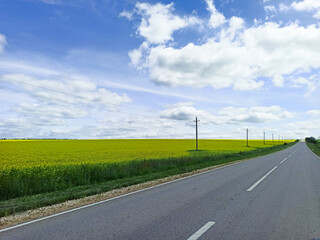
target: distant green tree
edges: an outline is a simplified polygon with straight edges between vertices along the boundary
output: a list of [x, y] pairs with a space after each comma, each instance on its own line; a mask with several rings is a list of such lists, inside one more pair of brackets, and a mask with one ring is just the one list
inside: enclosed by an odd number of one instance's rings
[[315, 143], [316, 145], [317, 141], [314, 137], [307, 137], [305, 138], [306, 142], [313, 143]]

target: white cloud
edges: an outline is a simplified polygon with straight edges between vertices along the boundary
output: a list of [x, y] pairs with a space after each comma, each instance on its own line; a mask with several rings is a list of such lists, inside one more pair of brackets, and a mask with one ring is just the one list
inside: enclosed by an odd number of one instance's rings
[[73, 106], [67, 106], [53, 105], [41, 104], [43, 105], [37, 104], [32, 104], [22, 103], [15, 107], [14, 106], [14, 110], [19, 113], [22, 113], [27, 116], [30, 116], [38, 118], [39, 117], [43, 119], [44, 120], [50, 118], [56, 119], [65, 118], [75, 118], [88, 116], [88, 112], [86, 110], [82, 109], [76, 108]]
[[312, 109], [314, 110], [310, 110], [306, 112], [307, 114], [311, 116], [316, 117], [320, 116], [320, 110]]
[[201, 118], [205, 117], [210, 117], [210, 113], [209, 115], [207, 112], [200, 110], [198, 110], [192, 106], [187, 106], [189, 105], [185, 106], [176, 106], [172, 108], [162, 111], [160, 116], [163, 118], [179, 120], [190, 120], [195, 119], [196, 115], [197, 116]]
[[225, 28], [220, 31], [219, 35], [220, 41], [229, 41], [231, 42], [237, 40], [235, 39], [238, 35], [239, 36], [240, 31], [244, 29], [245, 27], [245, 23], [243, 19], [238, 17], [233, 16], [229, 21], [228, 19], [229, 27], [227, 28]]
[[5, 35], [1, 34], [0, 35], [0, 54], [3, 50], [5, 45], [7, 44]]
[[62, 5], [77, 6], [81, 3], [85, 3], [85, 1], [71, 0], [36, 0], [38, 1], [46, 4], [53, 5]]
[[212, 0], [206, 0], [207, 5], [207, 9], [210, 13], [209, 26], [212, 28], [216, 28], [220, 26], [224, 23], [226, 22], [226, 20], [223, 14], [218, 11], [217, 10], [214, 4], [214, 1]]
[[312, 16], [315, 17], [313, 18], [320, 19], [320, 1], [316, 0], [304, 0], [302, 1], [296, 1], [292, 2], [289, 6], [282, 4], [279, 5], [279, 10], [282, 11], [287, 11], [291, 9], [298, 11], [314, 12], [316, 13]]
[[161, 117], [163, 118], [188, 121], [191, 122], [197, 115], [201, 119], [204, 124], [228, 124], [251, 123], [262, 123], [274, 121], [278, 121], [287, 119], [292, 118], [294, 114], [287, 111], [278, 106], [262, 107], [254, 107], [250, 108], [244, 107], [239, 108], [231, 107], [225, 107], [219, 110], [216, 114], [212, 114], [206, 111], [196, 109], [196, 108], [187, 104], [182, 104], [178, 105], [175, 105], [161, 112]]
[[141, 69], [140, 65], [143, 59], [143, 53], [144, 55], [147, 50], [148, 52], [149, 45], [146, 41], [142, 43], [138, 49], [134, 49], [130, 51], [129, 52], [128, 54], [130, 58], [131, 64], [139, 69]]
[[140, 26], [138, 27], [137, 32], [149, 42], [157, 44], [162, 44], [173, 39], [172, 36], [173, 33], [178, 30], [186, 27], [190, 25], [200, 23], [194, 16], [189, 18], [187, 17], [180, 17], [173, 14], [174, 8], [173, 3], [165, 5], [160, 3], [153, 5], [146, 3], [140, 3], [138, 2], [135, 6], [135, 11], [141, 18]]
[[19, 60], [19, 59], [10, 60], [12, 59], [3, 59], [5, 60], [0, 60], [0, 69], [4, 72], [10, 72], [21, 73], [40, 76], [39, 75], [43, 76], [54, 75], [59, 75], [59, 72], [49, 68], [41, 67], [37, 64], [38, 65], [32, 64], [30, 64], [25, 61], [26, 62], [20, 61]]
[[101, 121], [95, 125], [88, 126], [82, 131], [89, 132], [91, 138], [116, 138], [120, 139], [127, 138], [184, 138], [189, 135], [188, 132], [190, 132], [190, 136], [193, 136], [193, 129], [188, 128], [190, 126], [182, 125], [177, 121], [169, 121], [166, 119], [156, 119], [132, 116], [129, 116], [125, 118], [115, 119], [106, 119]]
[[303, 0], [298, 2], [294, 1], [291, 5], [295, 10], [302, 11], [311, 11], [316, 9], [320, 9], [320, 2], [317, 0]]
[[69, 129], [54, 128], [49, 131], [51, 131], [51, 135], [50, 133], [51, 137], [53, 135], [62, 136], [60, 135], [65, 135], [65, 134], [69, 136], [71, 135], [69, 134], [73, 132]]
[[275, 86], [279, 87], [283, 87], [285, 79], [280, 75], [275, 75], [277, 76], [274, 76], [272, 80]]
[[38, 0], [44, 3], [52, 5], [59, 4], [60, 2], [60, 0]]
[[278, 5], [280, 6], [278, 7], [279, 11], [284, 12], [289, 11], [290, 10], [290, 6], [285, 5], [285, 4], [282, 3]]
[[25, 116], [21, 117], [15, 117], [0, 121], [0, 136], [7, 138], [12, 138], [45, 137], [51, 137], [43, 130], [48, 127], [60, 127], [65, 124], [65, 121], [61, 119], [43, 116], [39, 117], [28, 117]]
[[311, 136], [318, 137], [320, 134], [319, 128], [320, 122], [319, 120], [312, 120], [310, 121], [299, 121], [287, 124], [283, 126], [288, 131], [288, 135], [294, 136], [298, 136], [299, 138], [303, 138], [309, 136]]
[[319, 19], [320, 19], [320, 9], [318, 9], [318, 10], [313, 16], [314, 18]]
[[264, 10], [265, 10], [267, 17], [266, 15], [266, 20], [270, 20], [272, 18], [276, 16], [277, 12], [276, 7], [272, 5], [266, 5], [268, 6], [264, 6]]
[[45, 100], [50, 103], [60, 104], [84, 104], [88, 106], [102, 105], [109, 107], [113, 107], [121, 104], [130, 102], [132, 100], [125, 94], [120, 95], [103, 88], [99, 88], [92, 82], [82, 79], [61, 79], [57, 80], [53, 79], [40, 79], [21, 74], [6, 74], [1, 76], [0, 75], [0, 80], [17, 85], [28, 91], [32, 96], [41, 101]]
[[[105, 112], [113, 110], [120, 105], [131, 102], [131, 99], [125, 94], [120, 95], [98, 86], [88, 79], [84, 78], [68, 76], [69, 78], [62, 77], [58, 75], [49, 79], [37, 77], [33, 77], [21, 74], [4, 74], [0, 76], [0, 80], [5, 87], [11, 87], [15, 84], [14, 89], [19, 92], [27, 94], [26, 102], [19, 103], [11, 107], [10, 114], [17, 117], [4, 121], [0, 122], [0, 135], [6, 137], [14, 138], [35, 137], [78, 137], [82, 138], [90, 135], [71, 128], [74, 128], [79, 125], [79, 118], [86, 122], [94, 118], [93, 113]], [[62, 132], [57, 130], [64, 130]]]
[[299, 78], [294, 78], [290, 81], [292, 81], [292, 87], [298, 88], [305, 87], [307, 88], [307, 95], [311, 94], [312, 92], [316, 90], [316, 84], [313, 80], [313, 77], [307, 78], [309, 79], [302, 77], [297, 77]]
[[296, 23], [283, 26], [270, 22], [246, 28], [244, 26], [243, 20], [239, 18], [232, 18], [229, 22], [229, 26], [221, 31], [218, 38], [210, 39], [203, 44], [199, 45], [192, 43], [180, 48], [162, 45], [150, 47], [145, 51], [139, 48], [138, 61], [134, 61], [138, 68], [145, 68], [149, 70], [150, 78], [154, 83], [163, 85], [174, 86], [180, 86], [201, 87], [209, 85], [217, 89], [232, 87], [239, 90], [251, 90], [261, 88], [264, 84], [259, 78], [264, 77], [274, 81], [276, 86], [282, 86], [283, 82], [282, 77], [297, 72], [308, 72], [313, 68], [320, 68], [320, 28], [314, 25], [306, 27], [301, 26]]
[[[272, 81], [275, 86], [282, 87], [289, 82], [285, 77], [297, 73], [309, 72], [320, 67], [320, 27], [316, 25], [302, 26], [297, 23], [292, 23], [284, 25], [271, 22], [261, 23], [255, 22], [253, 26], [247, 27], [243, 19], [235, 16], [227, 19], [216, 10], [213, 0], [206, 0], [207, 8], [212, 15], [208, 22], [210, 28], [221, 27], [212, 38], [205, 38], [205, 43], [197, 44], [191, 42], [183, 46], [167, 44], [168, 40], [173, 40], [172, 36], [173, 32], [188, 25], [184, 18], [172, 14], [173, 4], [164, 5], [159, 3], [154, 5], [143, 3], [136, 4], [136, 10], [140, 15], [142, 21], [137, 31], [146, 39], [139, 48], [129, 51], [132, 66], [140, 70], [144, 69], [148, 70], [150, 80], [158, 85], [198, 87], [211, 86], [216, 89], [231, 88], [238, 90], [253, 90], [262, 88], [266, 81]], [[268, 4], [265, 8], [270, 17], [277, 12], [276, 7]], [[167, 26], [163, 28], [156, 24], [162, 24]], [[176, 22], [181, 24], [170, 23], [170, 21]]]
[[251, 77], [252, 71], [249, 65], [245, 65], [245, 61], [250, 59], [242, 60], [247, 53], [245, 49], [238, 46], [238, 45], [228, 41], [218, 42], [211, 41], [199, 46], [191, 43], [180, 49], [175, 49], [171, 47], [159, 46], [152, 48], [145, 64], [148, 68], [150, 72], [150, 77], [152, 81], [158, 84], [173, 86], [181, 86], [202, 87], [207, 85], [211, 85], [215, 88], [224, 88], [232, 86], [237, 89], [253, 89], [261, 87], [263, 83], [253, 81]]
[[119, 17], [124, 17], [128, 19], [130, 22], [133, 18], [133, 13], [129, 12], [124, 10], [125, 11], [122, 11], [119, 15]]
[[261, 123], [273, 121], [277, 121], [287, 119], [293, 117], [293, 114], [289, 112], [282, 109], [281, 107], [277, 106], [272, 106], [268, 107], [256, 107], [248, 108], [244, 107], [242, 108], [228, 107], [224, 108], [219, 111], [219, 120], [222, 122], [226, 123], [233, 124], [241, 122], [256, 123]]

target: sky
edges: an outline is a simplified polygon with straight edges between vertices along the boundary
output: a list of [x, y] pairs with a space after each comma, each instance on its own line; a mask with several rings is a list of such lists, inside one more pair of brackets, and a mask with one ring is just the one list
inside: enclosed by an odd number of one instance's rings
[[195, 138], [195, 117], [199, 119], [199, 139], [244, 139], [249, 128], [249, 139], [262, 139], [265, 132], [267, 139], [295, 139], [309, 136], [320, 137], [320, 0], [177, 0], [173, 1], [95, 0], [0, 0], [0, 138], [62, 138], [85, 139], [160, 138]]

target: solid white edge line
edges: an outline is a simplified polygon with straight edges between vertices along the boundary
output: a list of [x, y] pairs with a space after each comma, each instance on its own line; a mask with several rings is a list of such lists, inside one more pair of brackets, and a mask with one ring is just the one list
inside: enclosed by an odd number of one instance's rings
[[276, 166], [272, 169], [260, 179], [248, 189], [246, 190], [249, 192], [251, 191], [259, 184], [270, 174], [279, 166]]
[[173, 183], [179, 181], [183, 180], [203, 174], [218, 170], [229, 167], [233, 165], [244, 163], [246, 161], [241, 161], [239, 162], [238, 162], [216, 168], [203, 172], [177, 179], [157, 185], [146, 188], [132, 192], [108, 199], [100, 201], [86, 205], [72, 209], [58, 213], [47, 216], [33, 220], [19, 224], [6, 228], [0, 229], [0, 233], [27, 225], [42, 221], [48, 219], [62, 215], [69, 213], [86, 208], [100, 204], [114, 200], [141, 192], [149, 190], [158, 187]]
[[202, 227], [196, 232], [191, 236], [187, 239], [190, 240], [196, 240], [207, 231], [216, 223], [212, 221], [210, 221]]
[[287, 160], [287, 158], [283, 159], [280, 163], [281, 164]]

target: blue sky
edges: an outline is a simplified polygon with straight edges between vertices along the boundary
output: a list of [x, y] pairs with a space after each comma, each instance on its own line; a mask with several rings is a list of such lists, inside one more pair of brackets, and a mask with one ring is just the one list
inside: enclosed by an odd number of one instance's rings
[[267, 138], [302, 138], [308, 136], [319, 137], [320, 113], [320, 2], [316, 0], [207, 0], [193, 1], [189, 0], [165, 1], [102, 0], [96, 1], [72, 0], [2, 0], [0, 6], [0, 138], [193, 138], [195, 130], [194, 120], [197, 115], [200, 120], [199, 131], [200, 138], [245, 138], [245, 129], [250, 128], [250, 138], [261, 139], [265, 131]]

